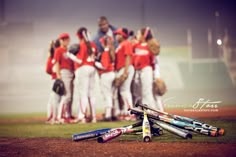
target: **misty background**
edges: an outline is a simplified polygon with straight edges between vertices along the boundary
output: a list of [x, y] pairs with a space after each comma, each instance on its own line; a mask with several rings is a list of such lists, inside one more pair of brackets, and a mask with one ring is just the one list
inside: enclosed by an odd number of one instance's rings
[[[168, 93], [164, 96], [164, 100], [171, 99], [167, 104], [169, 105], [182, 104], [193, 104], [200, 98], [209, 99], [215, 101], [222, 101], [222, 104], [230, 105], [236, 103], [234, 78], [236, 70], [235, 39], [236, 31], [235, 12], [236, 8], [233, 0], [134, 0], [99, 0], [99, 1], [87, 0], [0, 0], [0, 71], [1, 75], [0, 80], [0, 113], [19, 112], [45, 112], [50, 90], [50, 76], [45, 73], [45, 66], [48, 53], [47, 51], [50, 41], [57, 38], [60, 33], [67, 32], [71, 35], [71, 43], [78, 42], [75, 34], [78, 28], [82, 26], [86, 26], [93, 36], [98, 31], [97, 20], [100, 16], [107, 16], [111, 24], [117, 27], [126, 27], [135, 31], [143, 27], [150, 26], [156, 37], [161, 42], [161, 51], [160, 58], [161, 74], [168, 87]], [[97, 84], [97, 109], [103, 106], [99, 90], [99, 84]], [[216, 45], [216, 39], [224, 40], [229, 44], [221, 46]], [[187, 37], [187, 31], [191, 33], [192, 44], [188, 44]], [[212, 40], [213, 43], [209, 44], [208, 35], [210, 29]], [[73, 106], [77, 109], [76, 100]]]

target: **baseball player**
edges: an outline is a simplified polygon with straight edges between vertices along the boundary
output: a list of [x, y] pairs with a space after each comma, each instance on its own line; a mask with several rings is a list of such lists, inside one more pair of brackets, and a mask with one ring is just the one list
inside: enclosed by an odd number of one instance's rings
[[[112, 38], [114, 48], [117, 48], [118, 44], [118, 43], [115, 38], [115, 34], [113, 33], [117, 28], [110, 24], [107, 18], [108, 17], [102, 16], [98, 19], [98, 26], [99, 28], [96, 35], [93, 40], [95, 42], [98, 52], [97, 56], [96, 57], [96, 61], [98, 61], [97, 63], [101, 62], [101, 55], [104, 51], [104, 47], [102, 43], [101, 44], [101, 39], [106, 36]], [[115, 93], [117, 94], [113, 93], [113, 103], [112, 120], [117, 120], [118, 113], [119, 115], [120, 113], [120, 106], [122, 106], [122, 104], [118, 102], [121, 101], [120, 97], [120, 93], [118, 97], [118, 92]], [[105, 119], [106, 121], [106, 118]]]
[[49, 51], [49, 56], [47, 60], [46, 67], [46, 71], [50, 76], [51, 74], [52, 82], [50, 89], [51, 92], [50, 93], [49, 100], [47, 106], [47, 119], [46, 123], [53, 124], [57, 122], [57, 111], [58, 105], [60, 101], [60, 96], [54, 92], [52, 91], [52, 87], [56, 78], [56, 74], [57, 73], [53, 72], [53, 68], [55, 61], [53, 58], [54, 57], [54, 53], [55, 49], [59, 47], [60, 45], [59, 39], [54, 42], [55, 41], [51, 41]]
[[[155, 62], [154, 77], [154, 87], [155, 85], [157, 89], [158, 87], [159, 86], [159, 90], [158, 88], [156, 93], [155, 90], [155, 86], [154, 89], [154, 96], [156, 103], [156, 104], [158, 107], [160, 111], [164, 111], [164, 104], [161, 97], [163, 96], [161, 95], [164, 95], [166, 91], [166, 86], [164, 82], [161, 78], [160, 72], [160, 68], [159, 64], [160, 64], [159, 60], [159, 56], [156, 56], [155, 58]], [[158, 85], [159, 83], [160, 85]]]
[[155, 101], [153, 95], [153, 71], [155, 60], [155, 56], [150, 50], [148, 46], [147, 40], [151, 38], [152, 38], [152, 36], [151, 31], [147, 28], [143, 29], [142, 29], [137, 32], [137, 37], [138, 43], [134, 44], [133, 49], [134, 49], [133, 64], [135, 68], [135, 76], [134, 80], [136, 85], [139, 85], [139, 88], [141, 96], [140, 97], [143, 104], [147, 104], [153, 107], [155, 107]]
[[88, 36], [87, 29], [83, 27], [82, 27], [77, 31], [77, 35], [80, 41], [80, 46], [79, 44], [80, 49], [76, 56], [77, 57], [79, 62], [75, 62], [75, 71], [76, 87], [78, 91], [79, 95], [79, 110], [77, 119], [74, 121], [77, 122], [86, 123], [85, 114], [88, 105], [89, 103], [91, 108], [92, 123], [96, 123], [95, 102], [95, 96], [94, 92], [95, 78], [96, 70], [94, 66], [96, 51], [96, 45], [88, 40]]
[[122, 114], [124, 118], [128, 120], [131, 116], [129, 114], [128, 109], [132, 107], [133, 107], [132, 97], [130, 89], [132, 79], [134, 75], [134, 68], [132, 64], [132, 57], [133, 53], [131, 44], [127, 39], [129, 36], [129, 31], [125, 28], [121, 28], [117, 30], [114, 33], [119, 44], [115, 52], [115, 67], [116, 73], [115, 86], [119, 88], [121, 96], [123, 100], [124, 104], [124, 106], [121, 112], [121, 116]]
[[115, 56], [114, 49], [113, 39], [112, 38], [108, 36], [105, 36], [101, 38], [100, 41], [102, 44], [104, 51], [105, 52], [102, 52], [100, 61], [96, 61], [95, 64], [95, 66], [99, 69], [100, 83], [101, 91], [105, 101], [105, 111], [104, 120], [107, 121], [112, 121], [113, 119], [113, 113], [112, 115], [113, 107], [113, 94], [114, 90], [113, 86], [113, 82], [115, 78], [114, 65]]
[[62, 80], [64, 83], [65, 89], [65, 93], [62, 97], [59, 105], [58, 116], [58, 120], [63, 123], [66, 122], [70, 123], [71, 121], [72, 123], [73, 119], [71, 111], [72, 106], [73, 84], [73, 80], [74, 76], [73, 71], [73, 62], [69, 58], [67, 55], [67, 48], [70, 42], [70, 37], [68, 33], [61, 33], [59, 37], [61, 45], [60, 47], [55, 50], [55, 56], [54, 54], [55, 64], [54, 68], [56, 73], [57, 78]]
[[[146, 50], [148, 50], [151, 56], [149, 62], [150, 60], [150, 65], [154, 71], [154, 75], [149, 72], [149, 75], [147, 74], [148, 72], [146, 72], [145, 77], [142, 78], [142, 72], [140, 76], [141, 83], [142, 103], [146, 103], [154, 107], [157, 105], [159, 109], [159, 110], [163, 111], [163, 103], [160, 96], [162, 96], [166, 91], [166, 87], [164, 82], [160, 77], [159, 57], [160, 49], [160, 45], [158, 41], [154, 38], [152, 33], [149, 27], [148, 27], [141, 29], [138, 33], [137, 38], [141, 44], [146, 45]], [[153, 75], [154, 77], [154, 84], [152, 80], [148, 85], [147, 86], [145, 79], [147, 79], [151, 80], [149, 76], [153, 79]], [[136, 52], [136, 56], [140, 50], [139, 48], [135, 50]], [[153, 91], [153, 94], [151, 94], [150, 95], [150, 91]], [[154, 102], [153, 100], [153, 96], [154, 94]], [[133, 64], [138, 64], [138, 62]], [[137, 58], [134, 60], [138, 60]], [[153, 84], [151, 87], [151, 83]], [[144, 62], [144, 60], [141, 61]], [[141, 80], [144, 79], [144, 81]], [[139, 72], [138, 70], [137, 73]]]

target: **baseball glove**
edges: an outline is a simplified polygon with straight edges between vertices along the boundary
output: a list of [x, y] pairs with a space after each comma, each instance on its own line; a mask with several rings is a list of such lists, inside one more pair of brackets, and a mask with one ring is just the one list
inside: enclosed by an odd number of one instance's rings
[[152, 39], [148, 41], [148, 46], [149, 50], [153, 53], [153, 55], [157, 56], [155, 55], [159, 55], [160, 51], [160, 46], [159, 42], [155, 39]]
[[124, 74], [119, 77], [117, 79], [116, 77], [113, 83], [115, 87], [119, 87], [123, 84], [126, 79], [127, 79], [128, 75]]
[[160, 96], [164, 95], [166, 93], [167, 89], [167, 88], [165, 83], [162, 79], [158, 78], [154, 81], [154, 85], [153, 88], [154, 94], [156, 94]]
[[56, 79], [53, 85], [53, 86], [52, 90], [56, 93], [61, 96], [65, 94], [65, 89], [63, 81], [59, 79]]
[[77, 55], [78, 51], [79, 53], [80, 48], [79, 44], [75, 43], [76, 44], [72, 44], [69, 48], [69, 52], [75, 55]]

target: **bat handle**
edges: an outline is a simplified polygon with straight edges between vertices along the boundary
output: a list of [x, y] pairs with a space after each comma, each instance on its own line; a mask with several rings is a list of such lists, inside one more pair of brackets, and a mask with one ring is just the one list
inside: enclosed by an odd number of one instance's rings
[[138, 127], [142, 125], [142, 121], [140, 121], [136, 123], [131, 125], [132, 127], [133, 128]]

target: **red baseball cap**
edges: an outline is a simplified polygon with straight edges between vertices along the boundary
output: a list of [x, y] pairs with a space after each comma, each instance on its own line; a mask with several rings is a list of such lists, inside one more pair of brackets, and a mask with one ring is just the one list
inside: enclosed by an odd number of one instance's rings
[[70, 37], [68, 33], [67, 33], [63, 33], [59, 35], [59, 39], [71, 38]]
[[128, 30], [124, 28], [120, 28], [113, 32], [115, 35], [118, 34], [122, 35], [125, 39], [126, 38], [130, 35], [128, 35]]

